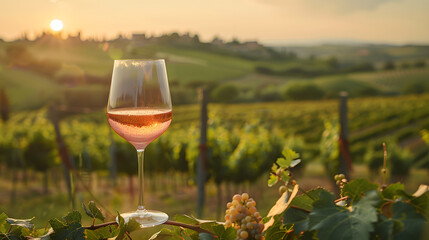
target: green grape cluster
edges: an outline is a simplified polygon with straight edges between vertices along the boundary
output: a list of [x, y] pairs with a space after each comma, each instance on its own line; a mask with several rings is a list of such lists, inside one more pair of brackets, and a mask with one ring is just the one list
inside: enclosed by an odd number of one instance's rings
[[264, 224], [262, 222], [262, 218], [260, 214], [256, 208], [256, 202], [246, 193], [241, 194], [237, 194], [233, 196], [232, 201], [227, 203], [227, 208], [225, 218], [225, 227], [234, 227], [237, 231], [237, 240], [245, 239], [254, 240], [265, 240], [264, 236], [262, 236], [262, 232], [264, 228]]
[[345, 183], [346, 184], [347, 183], [347, 179], [346, 179], [344, 174], [338, 174], [334, 176], [334, 180], [336, 181], [336, 185], [340, 187], [343, 187]]

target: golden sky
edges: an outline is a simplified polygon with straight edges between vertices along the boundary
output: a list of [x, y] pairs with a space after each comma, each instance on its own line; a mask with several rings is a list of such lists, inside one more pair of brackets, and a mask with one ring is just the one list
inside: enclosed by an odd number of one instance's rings
[[241, 40], [258, 40], [264, 42], [274, 42], [285, 41], [291, 43], [307, 43], [324, 41], [347, 40], [394, 43], [429, 43], [429, 0], [215, 0], [156, 0], [152, 1], [140, 0], [0, 0], [0, 38], [10, 40], [20, 36], [25, 32], [31, 36], [44, 30], [48, 30], [51, 19], [63, 20], [65, 33], [75, 33], [81, 30], [84, 37], [103, 37], [112, 38], [119, 33], [129, 35], [134, 32], [143, 32], [150, 35], [176, 31], [182, 33], [187, 32], [198, 33], [203, 40], [210, 40], [216, 35], [228, 40], [235, 37]]

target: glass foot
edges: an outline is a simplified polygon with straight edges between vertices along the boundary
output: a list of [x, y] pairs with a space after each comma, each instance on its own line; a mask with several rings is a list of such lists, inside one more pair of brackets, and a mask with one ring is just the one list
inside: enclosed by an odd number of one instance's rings
[[168, 220], [168, 215], [165, 213], [159, 211], [149, 210], [138, 210], [134, 212], [121, 213], [120, 215], [124, 218], [124, 219], [126, 223], [128, 222], [130, 218], [131, 218], [137, 221], [141, 226], [143, 228], [151, 227], [162, 224]]

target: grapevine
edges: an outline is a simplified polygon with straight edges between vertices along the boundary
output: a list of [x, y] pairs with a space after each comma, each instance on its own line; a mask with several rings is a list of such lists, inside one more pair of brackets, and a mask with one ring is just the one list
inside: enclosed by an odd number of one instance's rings
[[[334, 177], [340, 190], [340, 197], [336, 199], [334, 194], [322, 188], [318, 188], [307, 191], [303, 190], [293, 178], [290, 169], [300, 163], [299, 155], [291, 149], [284, 149], [282, 158], [278, 158], [271, 170], [268, 185], [273, 186], [280, 182], [279, 192], [281, 196], [266, 217], [262, 217], [256, 208], [256, 202], [246, 193], [234, 195], [231, 202], [227, 203], [225, 222], [221, 222], [201, 220], [187, 215], [176, 215], [172, 221], [166, 221], [167, 227], [154, 234], [150, 239], [204, 239], [208, 240], [219, 239], [227, 240], [250, 239], [308, 239], [335, 240], [422, 239], [429, 214], [429, 186], [422, 184], [414, 194], [406, 193], [404, 184], [396, 183], [385, 186], [384, 180], [382, 185], [363, 179], [347, 180], [342, 174], [338, 174]], [[83, 204], [83, 208], [92, 221], [91, 226], [83, 226], [80, 213], [76, 211], [71, 212], [62, 218], [51, 219], [45, 228], [38, 229], [32, 224], [33, 219], [16, 219], [10, 218], [4, 213], [0, 214], [0, 240], [7, 239], [61, 239], [97, 240], [106, 239], [132, 239], [132, 232], [141, 230], [140, 225], [134, 219], [127, 222], [117, 213], [117, 221], [103, 223], [95, 225], [95, 220], [104, 221], [104, 215], [93, 201], [87, 205]], [[387, 174], [385, 169], [382, 173]]]

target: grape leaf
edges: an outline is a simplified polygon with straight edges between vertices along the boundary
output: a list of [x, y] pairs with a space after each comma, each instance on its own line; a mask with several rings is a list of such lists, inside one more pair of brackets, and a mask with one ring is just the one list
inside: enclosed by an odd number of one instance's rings
[[281, 175], [281, 179], [282, 181], [287, 183], [288, 182], [290, 178], [289, 173], [289, 171], [283, 171]]
[[174, 220], [178, 222], [185, 223], [185, 224], [198, 225], [199, 223], [199, 221], [192, 217], [187, 215], [175, 215]]
[[202, 223], [200, 226], [201, 228], [213, 233], [217, 236], [219, 240], [224, 240], [235, 239], [237, 235], [236, 232], [236, 231], [233, 227], [225, 228], [223, 224], [219, 224], [215, 222], [205, 222], [207, 223]]
[[125, 221], [123, 217], [118, 213], [120, 212], [117, 212], [118, 216], [117, 215], [117, 219], [119, 230], [119, 232], [116, 238], [115, 238], [116, 240], [120, 240], [124, 239], [126, 231], [125, 226]]
[[276, 175], [272, 174], [271, 173], [268, 181], [268, 186], [271, 187], [277, 183], [278, 181], [278, 177]]
[[291, 205], [297, 206], [297, 207], [305, 209], [309, 211], [311, 211], [313, 208], [313, 202], [321, 198], [320, 197], [321, 192], [329, 192], [325, 189], [321, 188], [317, 188], [309, 191], [308, 191], [301, 195], [296, 197], [292, 200]]
[[395, 196], [401, 195], [397, 192], [400, 190], [404, 191], [405, 189], [403, 184], [399, 183], [393, 183], [395, 184], [391, 184], [385, 188], [382, 192], [383, 197], [389, 199], [395, 199]]
[[[283, 218], [284, 224], [294, 224], [294, 233], [297, 234], [308, 229], [309, 213], [303, 210], [300, 210], [295, 208], [289, 207], [285, 213]], [[324, 189], [318, 188], [306, 192], [306, 193], [301, 195], [294, 198], [289, 206], [294, 206], [310, 211], [313, 209], [313, 205], [314, 201], [320, 199], [321, 192], [329, 193]]]
[[392, 240], [393, 238], [393, 233], [395, 232], [394, 227], [394, 220], [390, 220], [383, 215], [381, 213], [379, 222], [376, 225], [374, 235], [378, 236], [381, 240]]
[[141, 228], [140, 224], [135, 220], [130, 218], [126, 224], [125, 221], [123, 217], [118, 213], [117, 221], [118, 223], [118, 227], [119, 231], [117, 236], [115, 239], [119, 240], [124, 239], [128, 239], [128, 237], [126, 234]]
[[75, 222], [72, 223], [64, 229], [61, 229], [61, 231], [55, 231], [55, 233], [51, 235], [51, 238], [54, 240], [62, 240], [66, 239], [66, 240], [70, 239], [77, 240], [85, 240], [85, 229], [79, 223]]
[[426, 219], [421, 215], [417, 213], [415, 208], [411, 205], [407, 203], [401, 202], [395, 202], [392, 206], [393, 215], [391, 219], [386, 218], [385, 216], [381, 215], [380, 220], [377, 225], [375, 234], [377, 234], [382, 239], [393, 239], [398, 240], [417, 239], [421, 239], [422, 234], [425, 227], [425, 223]]
[[264, 232], [265, 239], [284, 239], [287, 234], [287, 229], [282, 223], [280, 219], [280, 215], [277, 215], [272, 218], [273, 221], [272, 225], [267, 228]]
[[368, 180], [361, 178], [360, 179], [356, 179], [351, 181], [343, 187], [342, 191], [342, 195], [344, 196], [348, 196], [350, 199], [352, 204], [356, 201], [357, 201], [367, 192], [371, 190], [375, 190], [378, 188], [378, 184], [374, 183], [370, 183]]
[[358, 216], [365, 216], [366, 221], [371, 222], [377, 222], [377, 212], [375, 208], [379, 203], [380, 202], [380, 198], [377, 191], [376, 190], [372, 190], [372, 191], [367, 192], [365, 197], [361, 199], [358, 203], [351, 207], [353, 208], [352, 214], [354, 214]]
[[282, 158], [278, 158], [276, 162], [281, 168], [288, 168], [290, 165], [292, 161], [291, 159], [287, 160], [289, 159]]
[[104, 216], [100, 210], [96, 205], [94, 201], [90, 201], [88, 204], [88, 208], [83, 202], [82, 205], [82, 206], [85, 212], [88, 216], [92, 218], [96, 218], [102, 221], [104, 221], [105, 217]]
[[9, 234], [0, 234], [0, 240], [24, 240], [25, 238], [24, 236]]
[[49, 224], [50, 224], [52, 228], [55, 232], [60, 231], [63, 229], [67, 228], [67, 226], [62, 222], [56, 218], [49, 220]]
[[300, 234], [302, 232], [307, 230], [308, 228], [309, 217], [309, 213], [305, 211], [291, 207], [285, 213], [283, 218], [283, 222], [286, 226], [287, 225], [293, 224], [294, 233], [296, 234]]
[[316, 235], [316, 231], [308, 231], [304, 232], [302, 236], [301, 235], [300, 240], [317, 240]]
[[82, 203], [82, 206], [85, 212], [89, 217], [94, 218], [95, 218], [94, 214], [88, 209], [84, 203]]
[[429, 219], [429, 186], [425, 185], [420, 185], [418, 189], [412, 196], [416, 198], [411, 199], [410, 203], [416, 208], [418, 212], [422, 214], [427, 219]]
[[102, 238], [93, 230], [87, 230], [89, 229], [85, 230], [85, 235], [87, 240], [95, 240], [104, 239]]
[[410, 200], [414, 198], [415, 197], [404, 190], [398, 189], [397, 191], [397, 195], [401, 197], [400, 201], [401, 200]]
[[353, 206], [352, 213], [346, 207], [337, 207], [334, 202], [334, 197], [331, 193], [321, 192], [320, 199], [314, 202], [312, 211], [309, 216], [309, 230], [317, 230], [317, 236], [321, 239], [326, 239], [339, 240], [343, 239], [352, 240], [358, 239], [363, 240], [369, 239], [370, 233], [374, 230], [373, 223], [377, 221], [376, 210], [374, 206], [378, 204], [379, 198], [377, 192], [370, 193], [363, 199]]
[[92, 214], [94, 218], [96, 218], [102, 221], [104, 221], [105, 217], [104, 216], [100, 210], [96, 205], [94, 201], [91, 201], [88, 203], [88, 207]]
[[69, 214], [64, 217], [64, 221], [65, 220], [67, 224], [72, 224], [70, 223], [76, 222], [80, 224], [81, 222], [81, 217], [82, 217], [80, 213], [77, 211], [73, 211], [69, 213]]
[[41, 235], [38, 240], [48, 240], [52, 239], [50, 237], [50, 235], [54, 233], [53, 229], [51, 228], [46, 231], [46, 229], [39, 229], [39, 234], [37, 235]]
[[8, 223], [11, 225], [14, 225], [23, 227], [28, 229], [32, 229], [34, 228], [34, 224], [31, 221], [35, 218], [27, 219], [19, 219], [7, 218], [6, 221]]
[[23, 240], [27, 238], [24, 236], [28, 236], [30, 234], [29, 229], [18, 225], [15, 226], [8, 234], [4, 234], [6, 235], [6, 239], [18, 239]]
[[279, 167], [275, 164], [273, 164], [271, 168], [272, 173], [273, 172], [276, 172], [278, 168]]
[[139, 223], [134, 219], [129, 219], [127, 223], [125, 224], [125, 228], [126, 232], [130, 233], [137, 230], [141, 229], [141, 227], [140, 223]]
[[81, 240], [85, 239], [85, 228], [82, 227], [81, 222], [81, 214], [76, 211], [72, 211], [63, 218], [65, 222], [61, 221], [57, 218], [49, 220], [49, 223], [53, 229], [54, 233], [45, 235], [44, 237], [46, 240], [48, 236], [54, 240], [74, 239]]
[[154, 234], [153, 234], [149, 240], [152, 240], [156, 239], [160, 240], [164, 239], [169, 240], [173, 239], [182, 240], [183, 238], [175, 232], [169, 229], [165, 228], [162, 229]]
[[423, 194], [420, 196], [413, 199], [411, 199], [410, 203], [416, 208], [417, 212], [418, 212], [423, 215], [426, 219], [429, 219], [429, 193], [427, 192], [424, 194]]
[[[215, 240], [215, 239], [211, 234], [207, 233], [200, 233], [199, 235], [199, 239], [202, 240]], [[231, 239], [235, 239], [233, 238], [228, 238]]]
[[299, 154], [298, 154], [294, 151], [291, 149], [286, 149], [282, 151], [282, 154], [285, 158], [288, 163], [286, 167], [285, 168], [291, 167], [290, 166], [291, 164], [293, 159], [299, 158]]
[[118, 235], [119, 231], [119, 230], [116, 226], [112, 225], [111, 225], [104, 227], [96, 229], [97, 230], [85, 230], [88, 232], [92, 232], [98, 236], [98, 239], [104, 239], [111, 238]]

